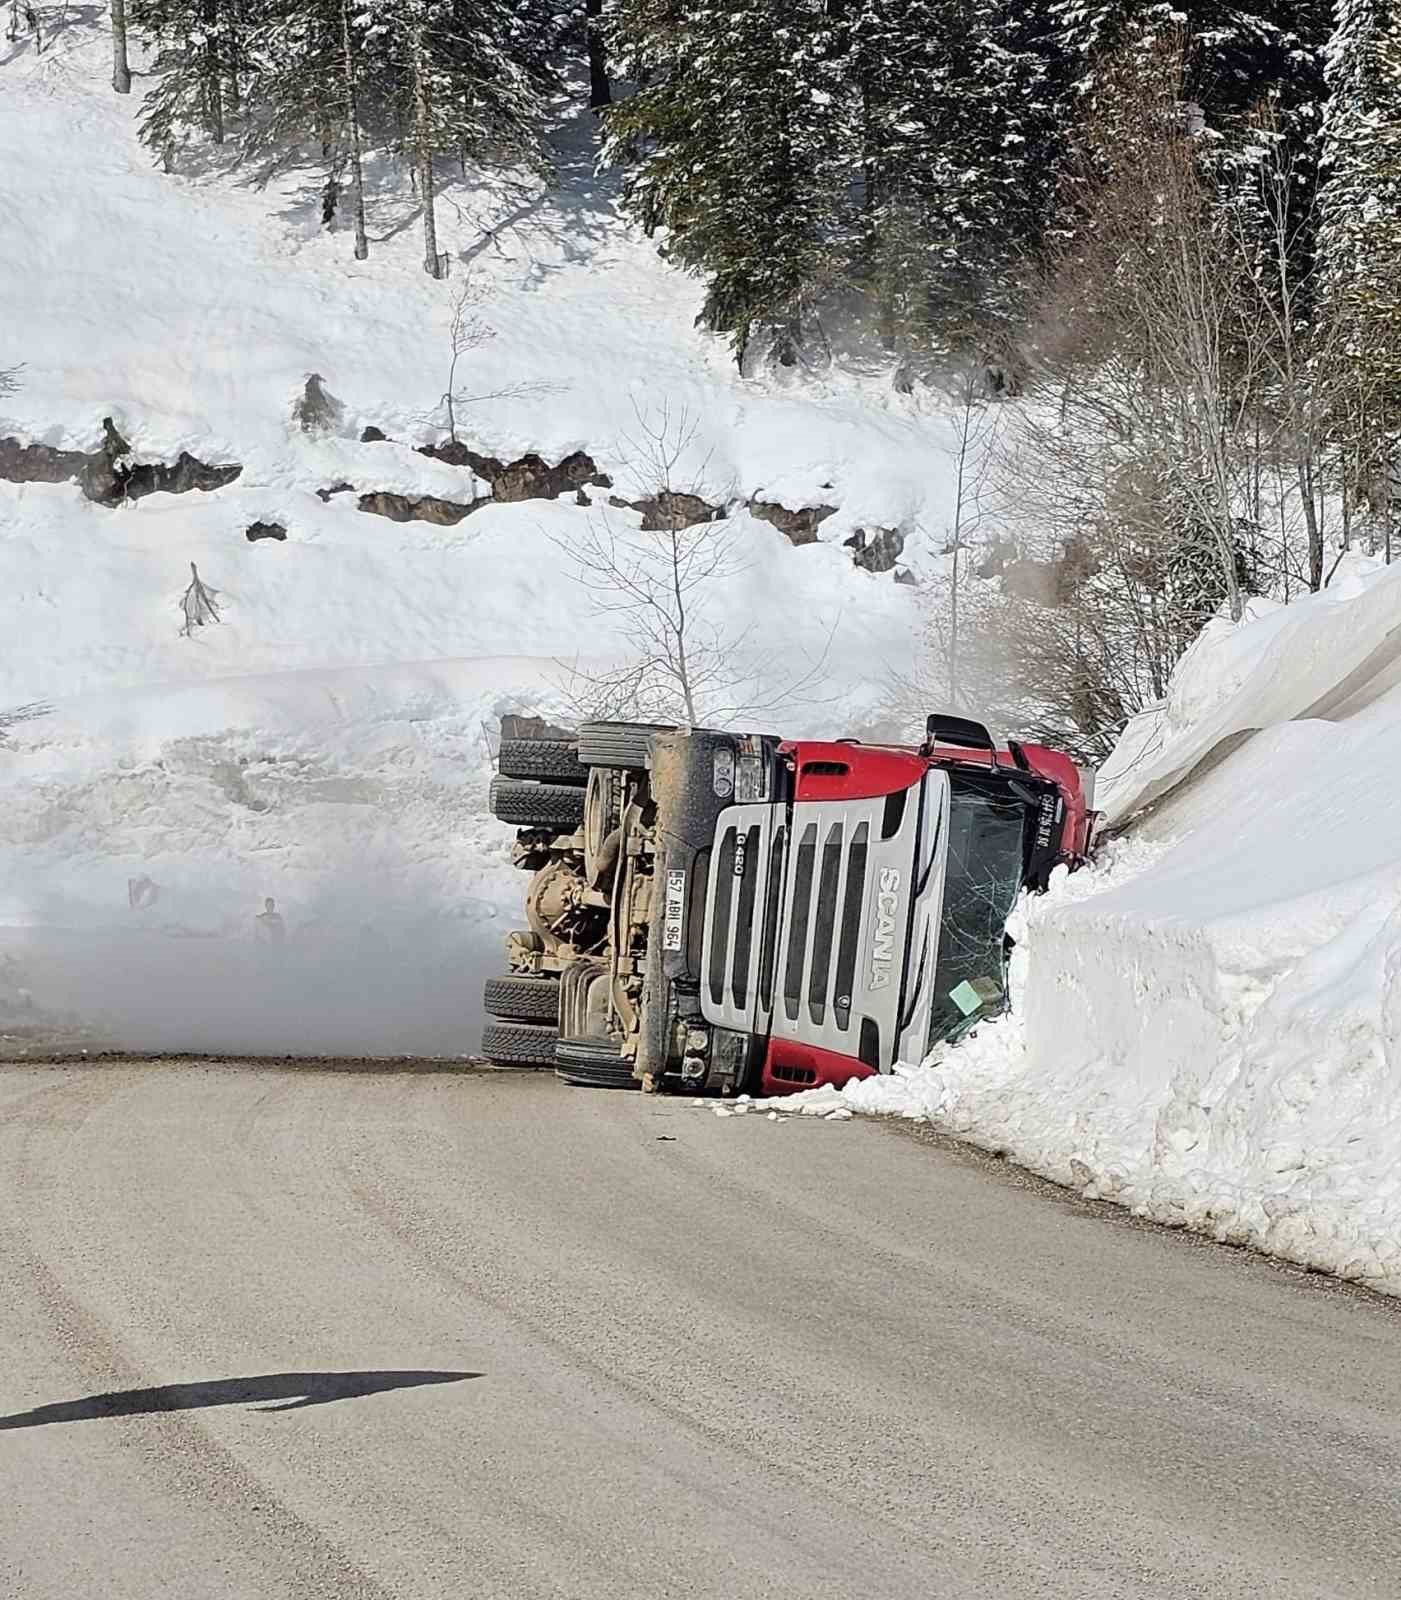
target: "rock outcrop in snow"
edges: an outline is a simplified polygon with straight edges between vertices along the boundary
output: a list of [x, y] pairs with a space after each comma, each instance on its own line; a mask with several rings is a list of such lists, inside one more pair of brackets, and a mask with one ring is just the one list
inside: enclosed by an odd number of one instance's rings
[[157, 493], [183, 494], [194, 490], [210, 492], [236, 481], [243, 470], [240, 464], [209, 465], [183, 450], [172, 464], [135, 460], [131, 445], [121, 435], [110, 416], [103, 418], [103, 442], [91, 452], [65, 449], [12, 437], [0, 438], [0, 478], [16, 483], [77, 483], [88, 500], [110, 507]]

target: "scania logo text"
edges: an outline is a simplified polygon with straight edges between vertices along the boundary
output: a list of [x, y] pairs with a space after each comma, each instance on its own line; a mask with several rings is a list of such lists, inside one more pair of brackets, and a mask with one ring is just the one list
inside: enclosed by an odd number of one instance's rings
[[875, 990], [887, 987], [890, 982], [891, 968], [895, 955], [895, 940], [901, 876], [898, 870], [884, 867], [879, 874], [874, 926], [872, 937], [870, 989]]

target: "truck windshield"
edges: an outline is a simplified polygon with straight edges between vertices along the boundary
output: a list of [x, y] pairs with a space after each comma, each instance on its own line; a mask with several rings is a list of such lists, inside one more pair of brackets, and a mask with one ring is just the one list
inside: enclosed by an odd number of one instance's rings
[[938, 955], [930, 1017], [929, 1046], [955, 1039], [980, 1018], [1000, 1012], [1005, 998], [1005, 924], [1020, 891], [1023, 873], [1023, 839], [1027, 818], [1026, 806], [1011, 796], [989, 791], [987, 781], [951, 771], [948, 853]]

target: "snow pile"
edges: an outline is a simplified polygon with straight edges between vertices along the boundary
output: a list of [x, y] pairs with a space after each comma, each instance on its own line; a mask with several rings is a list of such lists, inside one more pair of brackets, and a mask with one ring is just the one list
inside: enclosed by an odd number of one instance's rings
[[1251, 733], [1289, 720], [1349, 718], [1401, 682], [1401, 614], [1389, 569], [1364, 556], [1350, 554], [1342, 559], [1327, 590], [1289, 607], [1261, 598], [1249, 601], [1244, 627], [1219, 619], [1204, 630], [1175, 672], [1164, 705], [1136, 719], [1099, 772], [1096, 800], [1110, 825], [1121, 823], [1238, 746]]
[[[1046, 901], [1031, 904], [1018, 954], [1023, 1000], [1016, 1018], [982, 1028], [972, 1041], [895, 1075], [804, 1097], [817, 1115], [838, 1107], [924, 1118], [1090, 1195], [1115, 1200], [1141, 1213], [1401, 1294], [1401, 805], [1401, 688], [1396, 684], [1395, 619], [1401, 616], [1401, 571], [1356, 563], [1338, 587], [1230, 628], [1217, 625], [1183, 661], [1171, 687], [1162, 738], [1135, 754], [1133, 811], [1154, 790], [1177, 784], [1095, 870], [1063, 881]], [[1221, 740], [1251, 728], [1260, 730], [1223, 757]]]

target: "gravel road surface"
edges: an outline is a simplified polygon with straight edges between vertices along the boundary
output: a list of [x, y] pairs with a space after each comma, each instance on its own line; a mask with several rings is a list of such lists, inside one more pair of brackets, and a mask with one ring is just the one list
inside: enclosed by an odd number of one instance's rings
[[190, 1063], [0, 1066], [0, 1595], [28, 1600], [489, 1600], [663, 1600], [905, 1600], [1401, 1596], [1401, 1316], [1389, 1305], [1235, 1253], [1104, 1216], [986, 1161], [878, 1124], [718, 1117], [676, 1101], [566, 1089], [544, 1075], [365, 1073]]

